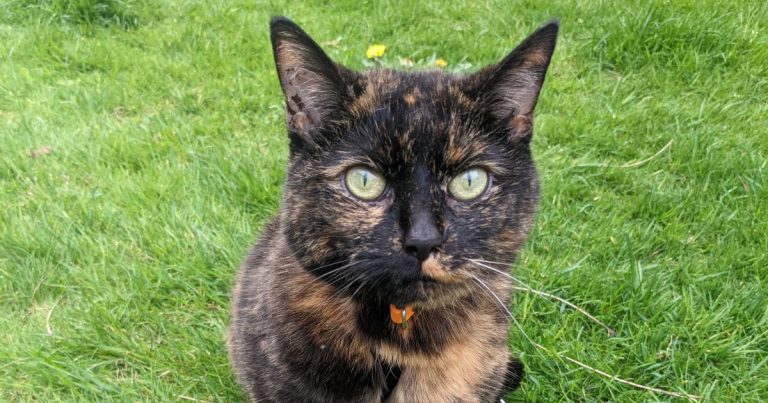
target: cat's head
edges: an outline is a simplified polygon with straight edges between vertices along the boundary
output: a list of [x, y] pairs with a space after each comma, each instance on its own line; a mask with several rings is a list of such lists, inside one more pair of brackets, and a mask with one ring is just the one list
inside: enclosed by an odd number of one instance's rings
[[288, 19], [274, 18], [271, 24], [271, 37], [278, 74], [286, 102], [286, 118], [290, 143], [290, 157], [280, 215], [281, 229], [292, 252], [309, 272], [357, 299], [372, 299], [380, 303], [438, 305], [477, 289], [476, 278], [488, 282], [499, 275], [470, 262], [469, 258], [512, 263], [532, 223], [538, 198], [538, 180], [530, 152], [533, 112], [556, 42], [558, 24], [553, 21], [541, 27], [500, 62], [468, 75], [457, 75], [436, 71], [408, 73], [382, 69], [359, 73], [334, 63], [306, 33]]

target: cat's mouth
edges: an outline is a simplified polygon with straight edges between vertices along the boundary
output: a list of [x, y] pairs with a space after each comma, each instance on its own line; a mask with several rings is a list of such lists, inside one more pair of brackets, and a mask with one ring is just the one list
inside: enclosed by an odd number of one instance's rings
[[449, 269], [441, 262], [439, 257], [433, 253], [425, 260], [421, 262], [420, 267], [422, 277], [438, 283], [448, 283], [457, 281], [457, 275], [450, 273]]
[[[390, 304], [401, 307], [408, 304], [423, 307], [436, 307], [450, 304], [452, 299], [467, 293], [467, 278], [455, 264], [454, 256], [440, 252], [431, 254], [427, 259], [420, 261], [406, 254], [371, 255], [365, 254], [357, 255], [351, 264], [353, 269], [342, 277], [331, 271], [319, 276], [332, 282], [343, 292], [349, 292], [352, 298]], [[341, 271], [346, 266], [341, 266]]]
[[411, 300], [407, 301], [397, 301], [403, 303], [412, 304], [418, 307], [438, 307], [442, 305], [450, 303], [467, 290], [466, 283], [464, 276], [450, 269], [450, 267], [443, 263], [445, 257], [434, 254], [420, 263], [420, 272], [414, 281], [408, 286], [413, 291], [404, 293], [411, 296]]
[[420, 264], [421, 273], [421, 277], [436, 283], [449, 284], [456, 283], [464, 280], [464, 276], [460, 275], [443, 262], [451, 260], [449, 256], [438, 255], [433, 253], [425, 260]]
[[447, 282], [443, 282], [424, 276], [423, 276], [412, 285], [414, 292], [406, 292], [406, 294], [413, 297], [406, 300], [397, 300], [396, 306], [412, 305], [415, 309], [437, 309], [453, 303], [458, 299], [464, 296], [471, 290], [464, 281], [458, 280]]

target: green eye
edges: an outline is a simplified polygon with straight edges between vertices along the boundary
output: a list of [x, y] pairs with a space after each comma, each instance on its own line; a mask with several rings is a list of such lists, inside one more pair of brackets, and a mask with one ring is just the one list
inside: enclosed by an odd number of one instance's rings
[[483, 168], [472, 168], [455, 176], [449, 183], [448, 188], [452, 196], [457, 199], [462, 201], [466, 201], [474, 199], [478, 197], [484, 193], [488, 185], [489, 179], [488, 173]]
[[371, 201], [377, 199], [384, 191], [386, 187], [386, 182], [383, 177], [371, 169], [366, 167], [358, 166], [349, 169], [345, 175], [345, 183], [348, 190], [355, 196], [366, 201]]

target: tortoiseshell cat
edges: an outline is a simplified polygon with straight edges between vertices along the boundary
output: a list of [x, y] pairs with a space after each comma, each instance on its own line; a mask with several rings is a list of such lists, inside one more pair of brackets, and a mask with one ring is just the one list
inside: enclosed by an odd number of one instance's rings
[[379, 69], [360, 74], [332, 62], [314, 41], [294, 23], [281, 17], [271, 20], [271, 37], [279, 79], [285, 96], [290, 155], [280, 209], [242, 265], [235, 284], [228, 344], [232, 364], [238, 379], [252, 400], [275, 402], [491, 402], [519, 385], [524, 366], [508, 355], [507, 338], [509, 319], [500, 304], [508, 305], [511, 284], [498, 273], [480, 267], [467, 259], [513, 262], [532, 223], [538, 199], [538, 181], [530, 151], [533, 112], [556, 42], [558, 24], [551, 21], [537, 30], [499, 63], [464, 77], [438, 71], [408, 73]]

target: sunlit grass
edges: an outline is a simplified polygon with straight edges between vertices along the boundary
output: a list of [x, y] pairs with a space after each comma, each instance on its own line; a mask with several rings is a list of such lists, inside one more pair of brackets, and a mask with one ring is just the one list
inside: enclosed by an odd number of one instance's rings
[[[532, 236], [514, 272], [529, 285], [576, 302], [618, 332], [613, 338], [578, 313], [521, 291], [510, 308], [531, 339], [554, 351], [639, 383], [701, 395], [708, 401], [758, 401], [768, 396], [768, 161], [768, 5], [714, 2], [501, 2], [371, 2], [185, 1], [10, 0], [0, 10], [0, 400], [234, 400], [242, 397], [230, 373], [223, 342], [231, 282], [238, 263], [264, 222], [277, 208], [287, 150], [280, 94], [269, 47], [267, 24], [269, 15], [288, 15], [307, 29], [335, 59], [356, 69], [372, 64], [365, 52], [372, 43], [387, 46], [378, 63], [397, 68], [433, 68], [440, 59], [448, 70], [469, 71], [501, 58], [525, 35], [548, 18], [561, 18], [562, 36], [539, 104], [534, 145], [543, 185], [542, 204]], [[603, 379], [533, 347], [514, 326], [510, 329], [510, 346], [528, 367], [522, 389], [507, 398], [512, 401], [611, 401], [668, 400]]]

